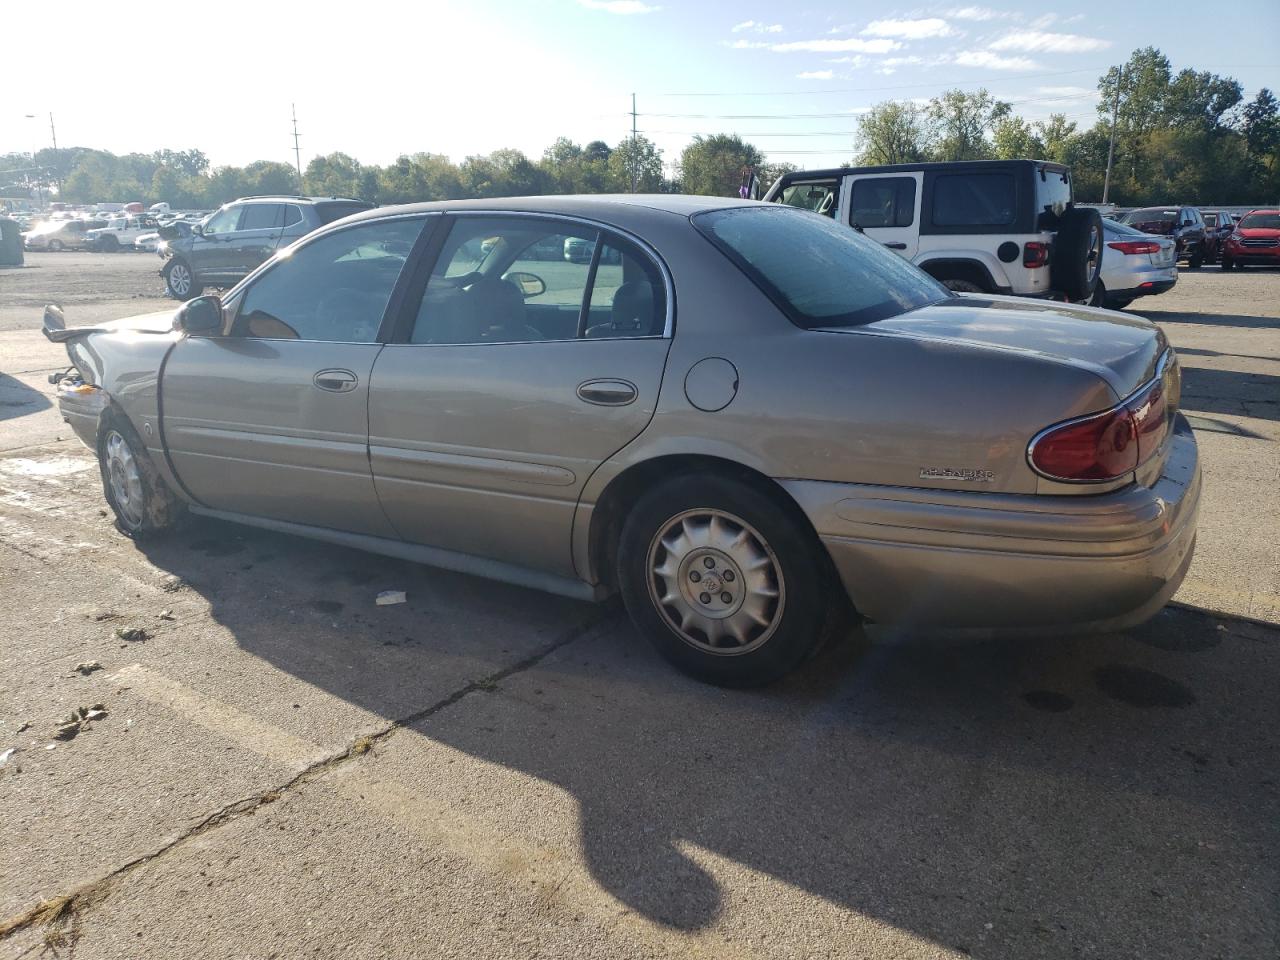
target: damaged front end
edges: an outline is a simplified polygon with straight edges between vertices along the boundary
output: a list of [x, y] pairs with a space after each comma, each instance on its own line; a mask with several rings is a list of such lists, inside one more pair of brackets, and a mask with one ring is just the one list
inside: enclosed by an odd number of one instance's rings
[[54, 386], [57, 403], [63, 417], [83, 443], [95, 450], [100, 419], [111, 400], [106, 391], [91, 381], [92, 367], [84, 350], [83, 339], [92, 333], [97, 332], [97, 328], [79, 328], [67, 329], [61, 308], [49, 304], [44, 311], [42, 331], [51, 342], [65, 344], [72, 364], [67, 370], [55, 372], [49, 376], [49, 382]]

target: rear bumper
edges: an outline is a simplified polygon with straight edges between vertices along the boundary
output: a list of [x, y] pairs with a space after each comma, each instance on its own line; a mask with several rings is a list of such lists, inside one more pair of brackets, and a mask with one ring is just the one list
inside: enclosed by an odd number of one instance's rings
[[1120, 629], [1144, 621], [1160, 609], [1179, 587], [1193, 555], [1201, 484], [1197, 445], [1187, 422], [1180, 416], [1163, 473], [1150, 489], [1135, 483], [1112, 493], [1093, 496], [1051, 496], [984, 494], [805, 481], [782, 481], [812, 521], [859, 613], [873, 621], [916, 627], [1060, 633], [1094, 629]]
[[1154, 279], [1157, 271], [1153, 271], [1153, 279], [1147, 279], [1135, 277], [1129, 279], [1137, 281], [1137, 286], [1125, 289], [1107, 289], [1107, 295], [1119, 299], [1126, 299], [1161, 294], [1170, 290], [1175, 286], [1177, 281], [1176, 268], [1162, 268], [1158, 273], [1163, 274], [1171, 270], [1175, 275], [1171, 278]]

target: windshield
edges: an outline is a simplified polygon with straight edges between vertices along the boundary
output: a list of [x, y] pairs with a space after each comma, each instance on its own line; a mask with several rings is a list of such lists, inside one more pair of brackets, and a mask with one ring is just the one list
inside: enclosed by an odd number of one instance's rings
[[940, 283], [880, 244], [821, 215], [771, 205], [728, 208], [694, 216], [693, 224], [740, 268], [796, 325], [807, 328], [861, 325], [905, 313], [953, 296]]
[[1280, 229], [1280, 213], [1252, 213], [1245, 216], [1237, 225], [1238, 229]]

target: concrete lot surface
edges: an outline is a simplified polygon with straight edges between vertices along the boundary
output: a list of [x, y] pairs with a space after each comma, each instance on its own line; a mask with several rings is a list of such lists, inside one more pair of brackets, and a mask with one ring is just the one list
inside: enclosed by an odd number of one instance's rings
[[[0, 271], [0, 853], [0, 957], [433, 957], [1273, 958], [1280, 952], [1280, 462], [1280, 273], [1184, 272], [1175, 291], [1133, 308], [1164, 325], [1185, 366], [1184, 408], [1199, 438], [1207, 481], [1196, 561], [1176, 603], [1142, 628], [1122, 634], [1033, 641], [950, 642], [871, 629], [843, 638], [783, 685], [732, 693], [695, 684], [659, 661], [614, 605], [595, 607], [442, 571], [211, 521], [195, 522], [178, 537], [139, 547], [110, 526], [94, 462], [50, 407], [45, 376], [65, 359], [37, 333], [41, 304], [62, 299], [72, 324], [165, 308], [155, 257], [33, 254], [23, 271]], [[99, 704], [106, 713], [69, 741], [53, 738], [66, 713]], [[409, 603], [378, 608], [373, 597], [382, 589], [406, 590]]]

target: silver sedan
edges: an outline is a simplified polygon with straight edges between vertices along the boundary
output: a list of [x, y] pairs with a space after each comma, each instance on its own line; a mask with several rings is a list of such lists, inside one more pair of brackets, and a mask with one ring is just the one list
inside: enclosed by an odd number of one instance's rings
[[[1014, 298], [958, 296], [878, 244], [815, 214], [771, 203], [676, 196], [620, 196], [450, 202], [373, 210], [331, 225], [278, 254], [222, 298], [200, 297], [171, 312], [68, 330], [57, 307], [46, 310], [46, 335], [66, 344], [74, 369], [57, 384], [62, 413], [100, 458], [105, 495], [123, 532], [138, 538], [166, 533], [192, 512], [361, 548], [590, 600], [620, 592], [639, 629], [675, 664], [704, 680], [733, 686], [768, 682], [792, 670], [850, 615], [909, 627], [1023, 631], [1110, 629], [1149, 618], [1176, 590], [1192, 557], [1200, 484], [1196, 444], [1179, 410], [1179, 365], [1158, 326], [1117, 313]], [[557, 245], [591, 251], [585, 262], [545, 258]]]
[[1102, 262], [1098, 281], [1091, 304], [1122, 310], [1136, 298], [1165, 293], [1177, 283], [1176, 244], [1173, 238], [1144, 233], [1129, 226], [1103, 218], [1104, 242]]

